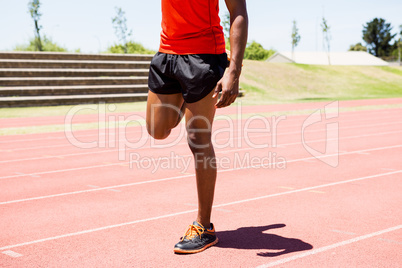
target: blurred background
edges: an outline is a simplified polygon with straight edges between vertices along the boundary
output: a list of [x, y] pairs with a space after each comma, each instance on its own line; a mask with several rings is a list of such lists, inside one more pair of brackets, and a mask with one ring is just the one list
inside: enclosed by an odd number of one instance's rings
[[[331, 51], [348, 51], [351, 45], [361, 44], [367, 47], [362, 33], [364, 26], [375, 18], [382, 18], [385, 22], [390, 24], [390, 34], [395, 35], [389, 43], [393, 45], [400, 36], [402, 2], [397, 0], [390, 0], [381, 2], [357, 0], [353, 1], [340, 0], [336, 1], [314, 0], [298, 1], [294, 0], [278, 1], [254, 0], [247, 1], [249, 16], [249, 42], [255, 41], [267, 50], [284, 51], [290, 51], [292, 47], [291, 34], [294, 20], [297, 25], [300, 40], [296, 47], [296, 51], [325, 51], [325, 43], [321, 25], [324, 17], [330, 29], [331, 39]], [[117, 16], [116, 8], [120, 8], [126, 19], [127, 29], [132, 32], [128, 40], [139, 43], [148, 49], [154, 51], [158, 50], [161, 17], [160, 6], [160, 1], [119, 0], [113, 1], [97, 0], [80, 1], [76, 0], [66, 1], [57, 1], [41, 0], [39, 10], [41, 15], [39, 21], [41, 38], [45, 37], [61, 48], [73, 52], [97, 53], [109, 51], [111, 46], [121, 43], [114, 30], [112, 19]], [[29, 12], [30, 1], [4, 1], [0, 10], [0, 50], [22, 50], [35, 36], [35, 28], [34, 21]], [[220, 14], [223, 22], [227, 13], [225, 2], [220, 0]]]

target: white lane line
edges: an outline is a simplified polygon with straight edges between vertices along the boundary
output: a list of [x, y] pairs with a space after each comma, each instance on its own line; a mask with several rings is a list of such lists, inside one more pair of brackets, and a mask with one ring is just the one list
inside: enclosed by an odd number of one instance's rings
[[[32, 141], [38, 141], [54, 139], [65, 139], [65, 137], [64, 136], [60, 137], [56, 137], [52, 136], [54, 137], [49, 137], [30, 139], [24, 139], [5, 141], [0, 141], [0, 144], [5, 143], [21, 142]], [[371, 117], [368, 119], [362, 119], [360, 114], [352, 114], [352, 116], [359, 116], [359, 121], [371, 121], [379, 119], [375, 118], [373, 120], [373, 116], [367, 115], [367, 111], [361, 111], [366, 115]], [[305, 116], [307, 115], [289, 115], [287, 116], [291, 118], [291, 121], [295, 121], [300, 120], [300, 116]], [[96, 136], [100, 135], [98, 133], [92, 133], [90, 134], [79, 135], [75, 137], [77, 138], [95, 136]], [[392, 119], [397, 118], [401, 118], [397, 116], [383, 116], [379, 115], [380, 119]], [[346, 113], [355, 113], [355, 111], [343, 112], [341, 110], [340, 115], [346, 116]], [[356, 121], [356, 119], [346, 120], [342, 119], [341, 123], [347, 122], [351, 122]], [[144, 131], [142, 130], [136, 130], [132, 131], [128, 131], [125, 133], [136, 133]], [[390, 114], [389, 109], [385, 110], [381, 110], [386, 114]], [[128, 127], [131, 128], [136, 128], [139, 126], [131, 126], [133, 127]], [[92, 131], [90, 130], [76, 130], [79, 131]], [[104, 130], [108, 131], [108, 128], [104, 128], [106, 129], [101, 129], [102, 131]], [[91, 129], [94, 131], [98, 131], [98, 129]], [[29, 134], [18, 134], [21, 135], [31, 135]], [[393, 109], [400, 110], [400, 108], [399, 108], [395, 108]], [[94, 121], [90, 122], [87, 123], [93, 123]], [[391, 112], [392, 115], [395, 112]], [[379, 113], [375, 113], [376, 116]], [[34, 133], [36, 134], [31, 134], [34, 135], [39, 133]]]
[[379, 238], [377, 240], [381, 241], [385, 241], [385, 242], [393, 244], [397, 244], [402, 245], [402, 242], [400, 241], [393, 240], [389, 239]]
[[[91, 189], [82, 190], [57, 194], [36, 197], [0, 202], [0, 205], [3, 205], [17, 203], [36, 200], [58, 197], [63, 196], [72, 195], [104, 190], [120, 188], [127, 187], [144, 184], [161, 182], [173, 180], [190, 177], [194, 176], [194, 174], [190, 174], [188, 175], [184, 175], [178, 176], [159, 179], [130, 183], [126, 184], [116, 185]], [[235, 171], [253, 168], [259, 168], [267, 165], [252, 165], [243, 167], [221, 170], [216, 171], [219, 173]], [[286, 163], [291, 163], [303, 161], [310, 159], [323, 158], [327, 157], [338, 156], [337, 154], [328, 155], [319, 157], [311, 157], [298, 159], [288, 160], [287, 159]], [[400, 148], [402, 147], [402, 145], [398, 145], [394, 146], [375, 148], [363, 150], [364, 151], [375, 151], [387, 149]], [[340, 154], [339, 155], [345, 155], [354, 154], [362, 151], [353, 151]], [[280, 162], [275, 162], [270, 164], [273, 165], [277, 164]], [[394, 172], [400, 172], [399, 170]]]
[[325, 194], [325, 192], [321, 191], [312, 190], [310, 191], [309, 192], [321, 194]]
[[33, 174], [28, 174], [20, 172], [15, 172], [15, 174], [17, 174], [19, 176], [28, 176], [35, 177], [36, 178], [41, 176], [36, 175], [32, 173]]
[[287, 189], [290, 190], [288, 189], [292, 190], [296, 188], [293, 187], [283, 186], [278, 186], [277, 188]]
[[176, 213], [169, 214], [161, 216], [154, 217], [130, 222], [118, 224], [106, 226], [98, 228], [81, 231], [80, 232], [70, 233], [62, 235], [51, 237], [46, 238], [32, 241], [18, 244], [1, 247], [0, 250], [2, 250], [14, 248], [33, 244], [65, 238], [95, 232], [120, 227], [131, 225], [138, 223], [151, 221], [153, 220], [157, 220], [181, 215], [195, 212], [199, 209], [192, 209], [194, 210], [189, 210]]
[[117, 192], [121, 192], [121, 190], [113, 189], [108, 189], [108, 191]]
[[13, 175], [8, 176], [0, 177], [0, 179], [14, 178], [19, 177], [37, 175], [50, 174], [63, 172], [72, 171], [83, 170], [88, 169], [105, 167], [110, 166], [118, 165], [121, 163], [114, 163], [112, 164], [106, 164], [91, 166], [75, 168], [65, 169], [49, 171], [33, 173], [29, 174], [25, 174]]
[[68, 154], [56, 155], [52, 156], [52, 155], [37, 157], [20, 159], [16, 159], [6, 160], [0, 161], [0, 164], [3, 163], [17, 162], [26, 161], [43, 159], [47, 159], [61, 157], [65, 157], [83, 155], [94, 154], [98, 154], [116, 151], [118, 151], [118, 149], [111, 149], [107, 150], [97, 151], [93, 151], [78, 153], [74, 153]]
[[195, 175], [184, 175], [180, 176], [172, 177], [161, 179], [160, 179], [145, 181], [138, 182], [126, 184], [117, 185], [105, 187], [76, 191], [50, 195], [44, 196], [35, 197], [10, 201], [0, 202], [0, 205], [3, 205], [17, 203], [36, 200], [51, 198], [64, 196], [71, 195], [86, 193], [98, 191], [107, 190], [118, 188], [128, 187], [138, 185], [150, 183], [160, 182], [173, 180], [183, 178], [194, 176]]
[[273, 194], [247, 199], [247, 201], [243, 200], [231, 202], [232, 203], [227, 203], [222, 205], [218, 205], [214, 206], [214, 208], [224, 206], [237, 204], [246, 202], [259, 200], [282, 195], [290, 194], [318, 189], [331, 186], [348, 183], [353, 182], [374, 178], [402, 173], [402, 170], [397, 170], [399, 171], [385, 173], [358, 178], [344, 181], [340, 181], [321, 185], [303, 188], [302, 189], [290, 190], [290, 191]]
[[[0, 247], [0, 250], [6, 250], [23, 246], [49, 241], [55, 240], [68, 237], [76, 236], [89, 233], [120, 227], [131, 225], [138, 223], [146, 222], [156, 220], [162, 219], [195, 212], [199, 210], [194, 209], [193, 210], [189, 210], [170, 214], [154, 217], [128, 222], [112, 225], [91, 229], [60, 235], [32, 241], [11, 245]], [[219, 208], [238, 204], [280, 196], [322, 188], [332, 186], [358, 181], [374, 178], [387, 176], [397, 174], [402, 172], [402, 170], [398, 170], [398, 171], [379, 174], [357, 178], [353, 179], [320, 185], [279, 193], [241, 200], [236, 201], [218, 205], [214, 205], [213, 208]]]
[[4, 254], [14, 258], [17, 258], [23, 256], [22, 254], [15, 252], [11, 250], [5, 250], [7, 251], [3, 251], [2, 254]]
[[315, 249], [286, 258], [258, 266], [257, 268], [262, 268], [271, 267], [279, 265], [282, 265], [286, 263], [306, 257], [333, 249], [357, 242], [387, 233], [392, 232], [398, 230], [402, 228], [402, 225], [398, 225], [393, 227], [375, 232], [368, 234], [360, 236], [347, 240], [330, 245]]
[[217, 211], [228, 212], [229, 212], [229, 213], [233, 211], [231, 210], [230, 210], [219, 208], [214, 209]]
[[[17, 151], [24, 150], [24, 151], [29, 150], [42, 149], [49, 148], [53, 148], [68, 147], [73, 146], [72, 144], [68, 143], [67, 144], [51, 145], [46, 146], [26, 147], [16, 148], [12, 148], [13, 151]], [[394, 125], [400, 123], [402, 123], [402, 121], [396, 121], [394, 122], [380, 123], [365, 125], [356, 125], [347, 127], [339, 128], [342, 129], [348, 129], [372, 127], [388, 125]], [[293, 132], [281, 133], [277, 136], [284, 135], [293, 134], [297, 134], [301, 132], [299, 131], [295, 131]], [[317, 129], [319, 130], [314, 130], [308, 131], [308, 133], [325, 131], [325, 129]], [[125, 136], [124, 139], [118, 139], [117, 142], [126, 140]], [[266, 134], [262, 135], [256, 135], [252, 137], [265, 136], [266, 136]], [[144, 130], [142, 135], [148, 135], [145, 130]], [[187, 142], [180, 142], [182, 143], [177, 143], [180, 144], [187, 144]], [[239, 139], [244, 137], [237, 137], [234, 139]], [[140, 149], [149, 149], [144, 147]]]

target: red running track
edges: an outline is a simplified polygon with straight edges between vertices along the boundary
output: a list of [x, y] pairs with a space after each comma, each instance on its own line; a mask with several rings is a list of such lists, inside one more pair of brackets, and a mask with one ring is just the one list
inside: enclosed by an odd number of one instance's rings
[[[197, 200], [191, 157], [183, 135], [175, 146], [167, 148], [151, 148], [149, 139], [142, 149], [128, 149], [123, 160], [118, 160], [117, 141], [107, 136], [105, 148], [82, 149], [74, 147], [61, 134], [21, 135], [1, 138], [0, 178], [0, 265], [6, 267], [70, 266], [85, 267], [258, 267], [398, 267], [402, 261], [402, 213], [400, 208], [402, 184], [402, 124], [400, 108], [340, 113], [338, 117], [315, 123], [304, 130], [302, 139], [302, 127], [308, 116], [289, 116], [279, 124], [276, 132], [240, 133], [247, 120], [235, 121], [233, 132], [223, 131], [214, 136], [216, 145], [234, 141], [235, 145], [216, 149], [221, 166], [219, 170], [213, 216], [220, 242], [214, 247], [195, 255], [173, 255], [173, 246], [195, 217]], [[180, 166], [153, 170], [152, 159], [171, 159], [172, 154], [181, 161], [190, 160], [187, 170]], [[306, 150], [306, 146], [324, 152], [326, 144], [340, 141], [336, 151], [315, 158]], [[76, 132], [90, 141], [98, 136], [94, 130]], [[327, 135], [326, 124], [337, 124], [338, 136]], [[304, 104], [303, 109], [323, 108], [326, 103]], [[216, 121], [214, 128], [216, 132], [227, 127], [226, 121]], [[256, 120], [249, 125], [254, 128], [264, 128], [264, 122]], [[129, 154], [134, 153], [143, 160], [130, 162]], [[132, 127], [133, 138], [143, 131], [140, 127]], [[353, 101], [354, 106], [365, 106], [367, 101]], [[261, 149], [253, 148], [250, 143], [270, 146]], [[389, 104], [402, 103], [401, 99], [388, 99]], [[273, 107], [259, 107], [257, 112], [265, 112]], [[172, 133], [171, 142], [179, 135], [179, 129]], [[338, 159], [336, 167], [328, 165]], [[381, 105], [387, 104], [387, 100], [380, 100]], [[284, 105], [283, 109], [291, 109], [290, 105]], [[339, 102], [341, 107], [350, 103]], [[377, 102], [370, 99], [370, 106]], [[277, 146], [272, 146], [275, 137]]]

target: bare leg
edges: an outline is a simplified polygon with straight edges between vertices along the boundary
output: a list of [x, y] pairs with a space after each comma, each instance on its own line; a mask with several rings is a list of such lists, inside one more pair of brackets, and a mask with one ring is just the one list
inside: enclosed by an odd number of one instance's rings
[[209, 228], [213, 201], [217, 170], [216, 167], [214, 149], [211, 140], [212, 125], [216, 107], [215, 109], [216, 98], [212, 98], [213, 90], [210, 94], [201, 100], [195, 103], [186, 103], [186, 124], [188, 135], [189, 146], [194, 156], [196, 171], [196, 175], [198, 198], [198, 212], [197, 221], [202, 224], [205, 228]]
[[170, 135], [171, 129], [175, 127], [180, 121], [181, 117], [180, 112], [184, 102], [183, 98], [181, 93], [175, 94], [156, 94], [150, 91], [149, 91], [147, 103], [147, 110], [146, 121], [148, 133], [155, 139], [164, 139]]
[[171, 129], [175, 127], [181, 120], [180, 112], [185, 108], [186, 124], [188, 135], [189, 146], [194, 156], [196, 171], [196, 175], [198, 198], [198, 210], [197, 221], [207, 228], [209, 228], [213, 201], [216, 178], [215, 153], [211, 141], [212, 124], [215, 113], [215, 109], [216, 98], [212, 98], [213, 91], [203, 99], [195, 103], [185, 104], [181, 94], [172, 94], [166, 95], [149, 92], [147, 106], [147, 129], [150, 135], [156, 139], [163, 139], [169, 136]]

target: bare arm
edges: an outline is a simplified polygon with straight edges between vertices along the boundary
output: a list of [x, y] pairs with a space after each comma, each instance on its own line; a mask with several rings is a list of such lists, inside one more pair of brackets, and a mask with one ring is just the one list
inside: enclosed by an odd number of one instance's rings
[[215, 106], [218, 108], [222, 108], [228, 106], [234, 102], [239, 92], [239, 79], [241, 71], [245, 48], [247, 43], [248, 25], [248, 18], [245, 0], [225, 0], [227, 6], [230, 14], [230, 21], [231, 25], [230, 30], [231, 59], [230, 64], [223, 77], [217, 84], [213, 97], [216, 97], [222, 89], [222, 96]]

